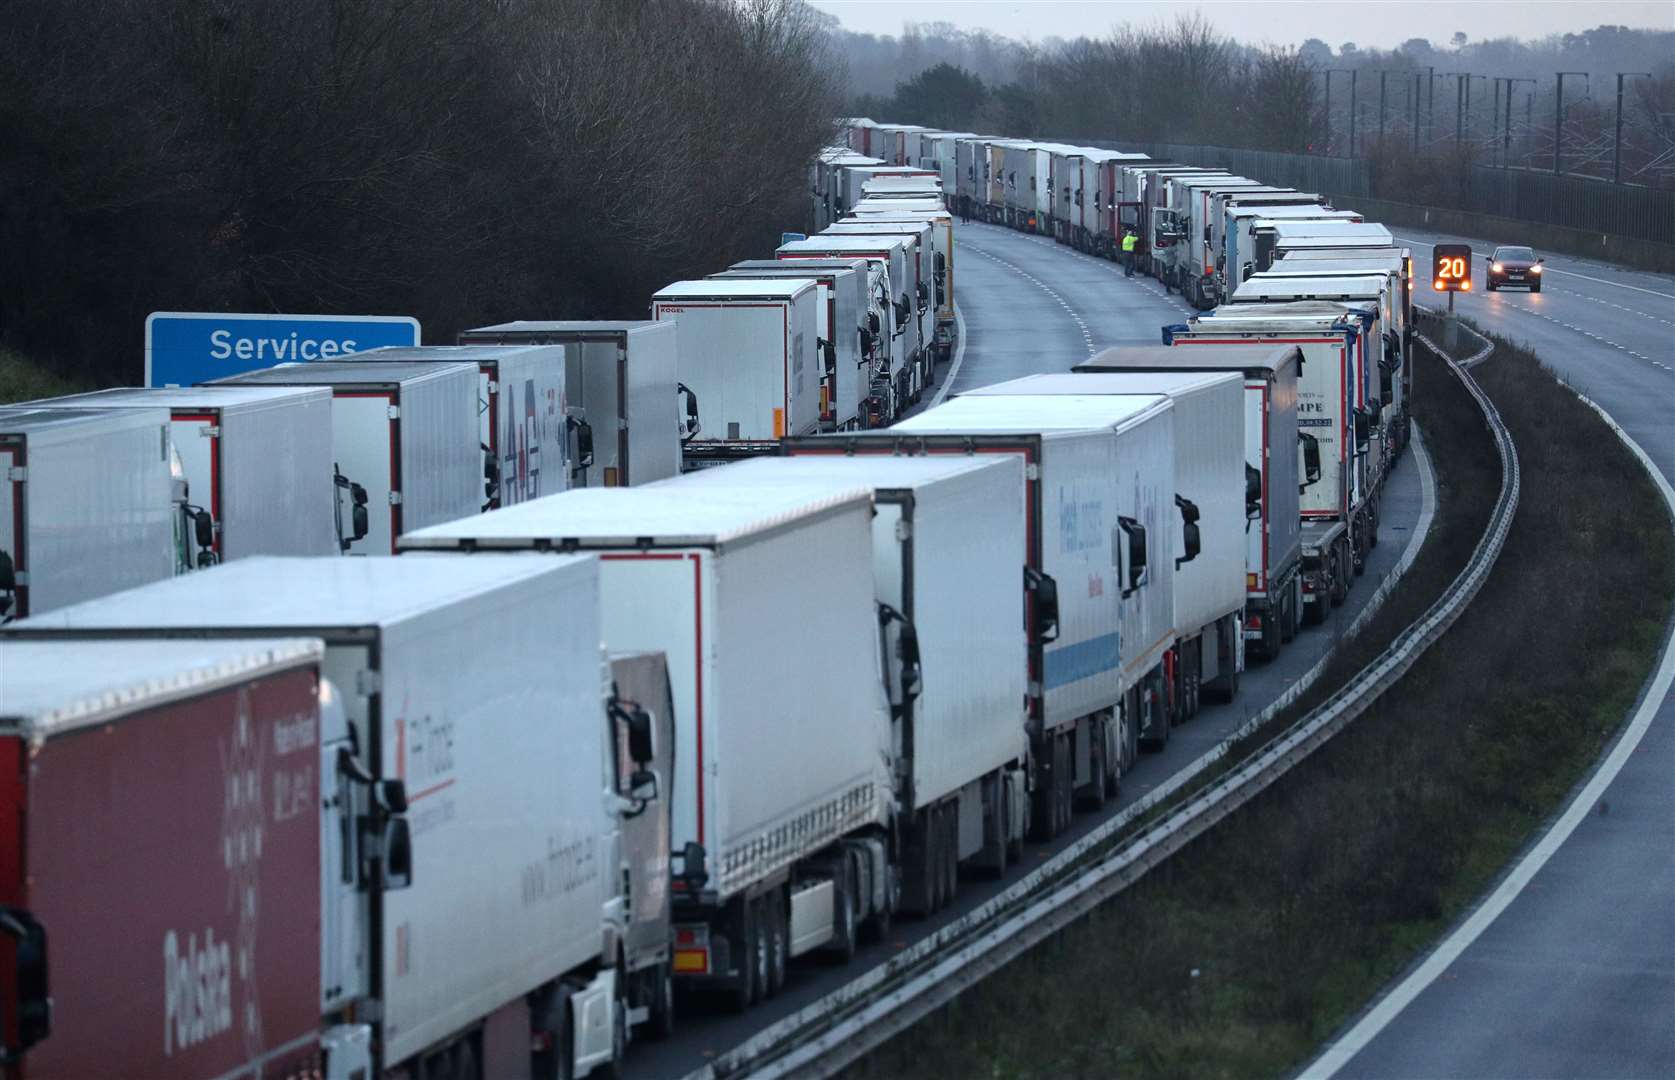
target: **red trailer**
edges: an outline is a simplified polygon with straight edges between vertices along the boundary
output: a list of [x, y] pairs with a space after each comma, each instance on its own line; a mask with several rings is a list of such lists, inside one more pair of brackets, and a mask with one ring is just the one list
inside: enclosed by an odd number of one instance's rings
[[0, 1060], [14, 1080], [124, 1075], [152, 1077], [301, 1077], [320, 1069], [320, 643], [310, 638], [234, 641], [8, 641], [0, 644]]

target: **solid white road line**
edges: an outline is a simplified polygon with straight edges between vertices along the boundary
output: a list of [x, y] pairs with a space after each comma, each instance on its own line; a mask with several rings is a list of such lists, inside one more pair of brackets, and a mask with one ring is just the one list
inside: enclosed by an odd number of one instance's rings
[[[1498, 918], [1553, 856], [1590, 812], [1637, 748], [1675, 681], [1675, 635], [1666, 646], [1656, 674], [1625, 732], [1597, 772], [1571, 802], [1562, 815], [1482, 904], [1415, 969], [1345, 1034], [1304, 1069], [1299, 1076], [1313, 1080], [1329, 1080], [1339, 1072], [1433, 982]], [[1596, 410], [1652, 476], [1673, 516], [1675, 513], [1675, 489], [1642, 448], [1602, 408], [1582, 394], [1577, 396]]]
[[956, 323], [957, 342], [954, 356], [946, 373], [941, 386], [931, 400], [929, 407], [934, 407], [942, 403], [946, 397], [963, 362], [966, 346], [966, 328], [960, 308], [956, 300], [954, 307]]

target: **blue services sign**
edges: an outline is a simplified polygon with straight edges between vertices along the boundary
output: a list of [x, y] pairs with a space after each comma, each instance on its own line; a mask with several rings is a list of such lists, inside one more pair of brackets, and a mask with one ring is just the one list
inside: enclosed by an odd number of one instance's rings
[[308, 362], [384, 346], [419, 346], [420, 326], [416, 319], [406, 316], [337, 316], [188, 312], [155, 312], [147, 317], [145, 332], [145, 386], [191, 386], [218, 378], [293, 362]]

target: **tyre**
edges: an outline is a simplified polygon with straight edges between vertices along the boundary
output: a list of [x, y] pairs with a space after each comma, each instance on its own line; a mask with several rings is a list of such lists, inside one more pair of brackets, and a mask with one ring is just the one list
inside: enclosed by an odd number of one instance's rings
[[[1024, 854], [1022, 834], [1020, 834], [1006, 841], [1005, 845], [1007, 860], [1013, 863], [1021, 862]], [[1004, 827], [1010, 829], [1013, 815], [1012, 804], [1015, 797], [1014, 792], [1014, 787], [1003, 780], [1003, 796], [1002, 803], [1006, 810], [1004, 821]]]
[[845, 856], [838, 876], [837, 905], [835, 916], [834, 936], [828, 953], [837, 963], [846, 964], [852, 961], [856, 952], [857, 922], [855, 914], [856, 900], [856, 879], [851, 861]]
[[742, 1013], [758, 1000], [758, 933], [756, 904], [743, 900], [737, 937], [738, 955], [735, 963], [739, 973], [738, 982], [728, 994], [728, 1003], [733, 1011]]
[[1496, 291], [1498, 287], [1493, 280], [1488, 280], [1486, 287], [1487, 291], [1491, 292]]
[[1318, 625], [1324, 622], [1326, 606], [1326, 602], [1322, 601], [1312, 604], [1304, 604], [1302, 608], [1302, 621], [1304, 625]]
[[650, 1016], [644, 1029], [650, 1038], [658, 1040], [667, 1039], [673, 1035], [675, 1027], [675, 1011], [673, 982], [671, 966], [665, 963], [652, 974], [652, 993], [649, 1005]]
[[1288, 644], [1295, 639], [1298, 627], [1298, 618], [1297, 609], [1299, 605], [1296, 584], [1286, 589], [1283, 613], [1280, 626], [1280, 639], [1282, 644]]
[[[1040, 783], [1028, 794], [1031, 801], [1030, 828], [1031, 839], [1037, 842], [1049, 842], [1057, 835], [1056, 790], [1056, 768], [1050, 771], [1045, 783]], [[1051, 743], [1046, 751], [1052, 754]]]
[[767, 895], [767, 905], [772, 933], [770, 954], [769, 996], [777, 996], [784, 987], [788, 974], [790, 939], [788, 896], [784, 890], [777, 889]]
[[1532, 284], [1529, 291], [1538, 295], [1541, 291], [1541, 283], [1537, 282], [1537, 283]]
[[940, 809], [933, 807], [926, 812], [924, 849], [925, 853], [924, 871], [925, 875], [926, 915], [934, 914], [944, 906], [946, 884], [943, 864], [945, 840]]
[[1094, 724], [1090, 739], [1090, 758], [1089, 765], [1091, 780], [1083, 799], [1084, 809], [1097, 811], [1103, 808], [1107, 799], [1105, 751], [1105, 721], [1099, 721]]

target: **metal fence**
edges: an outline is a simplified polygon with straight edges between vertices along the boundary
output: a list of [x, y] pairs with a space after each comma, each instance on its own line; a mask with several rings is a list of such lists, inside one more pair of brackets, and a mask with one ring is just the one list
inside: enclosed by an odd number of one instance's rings
[[[1604, 180], [1525, 169], [1507, 169], [1479, 165], [1473, 166], [1454, 209], [1641, 240], [1675, 244], [1675, 191], [1612, 183]], [[1405, 202], [1404, 192], [1382, 188], [1367, 159], [1316, 156], [1217, 146], [1096, 141], [1092, 145], [1147, 154], [1155, 158], [1210, 167], [1219, 167], [1272, 184], [1342, 196], [1359, 196]]]

